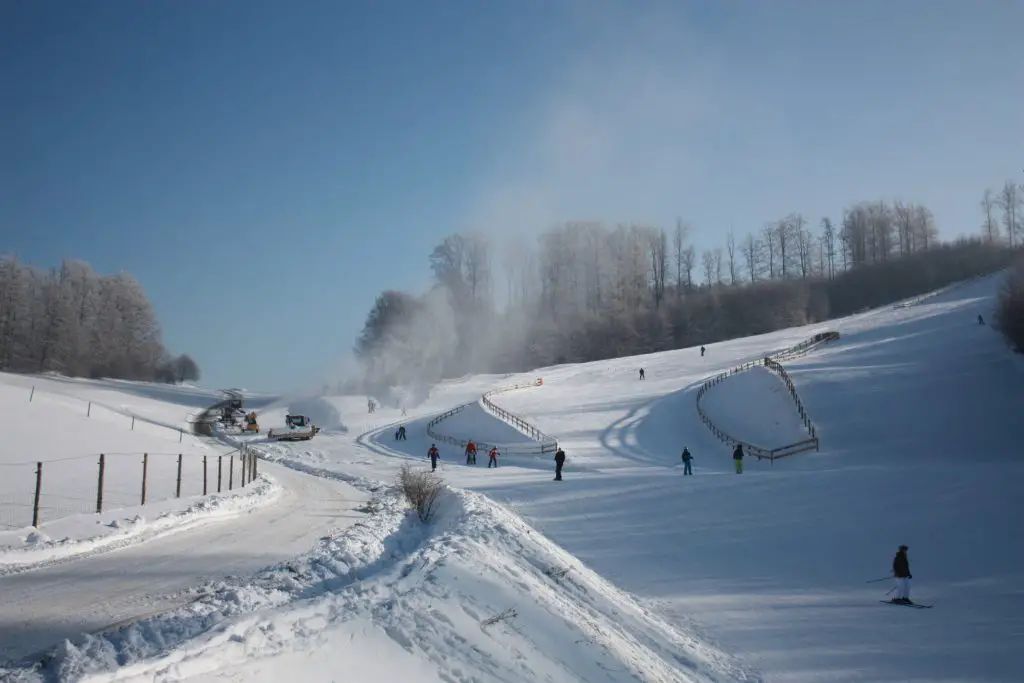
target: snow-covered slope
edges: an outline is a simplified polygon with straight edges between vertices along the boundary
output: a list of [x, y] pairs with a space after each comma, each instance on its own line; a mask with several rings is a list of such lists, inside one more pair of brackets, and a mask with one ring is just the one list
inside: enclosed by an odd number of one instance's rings
[[[89, 390], [86, 383], [75, 384], [76, 394], [51, 393], [50, 389], [62, 387], [62, 383], [1, 374], [0, 379], [0, 429], [5, 441], [0, 453], [0, 547], [11, 543], [5, 532], [21, 533], [32, 523], [37, 476], [40, 484], [39, 513], [44, 532], [47, 524], [70, 516], [95, 512], [98, 500], [100, 453], [103, 457], [103, 511], [138, 507], [141, 503], [144, 457], [146, 453], [146, 502], [157, 502], [177, 498], [178, 461], [181, 457], [181, 497], [186, 498], [203, 493], [203, 458], [213, 459], [207, 465], [215, 468], [217, 456], [229, 450], [200, 440], [176, 426], [176, 412], [184, 418], [186, 407], [147, 399], [143, 411], [168, 425], [137, 419], [120, 410], [125, 406], [138, 407], [132, 395], [116, 393], [102, 385]], [[208, 490], [216, 491], [215, 480], [210, 478]], [[184, 501], [182, 510], [195, 501]]]
[[[988, 277], [902, 308], [888, 307], [837, 321], [711, 345], [704, 357], [695, 349], [531, 371], [528, 375], [472, 377], [439, 385], [405, 417], [394, 407], [367, 414], [364, 400], [325, 398], [346, 430], [333, 430], [301, 444], [259, 444], [268, 458], [308, 472], [350, 480], [376, 495], [369, 520], [323, 541], [310, 555], [266, 571], [259, 580], [216, 583], [192, 606], [63, 650], [43, 674], [71, 680], [90, 670], [94, 680], [335, 680], [341, 672], [354, 677], [417, 681], [730, 680], [891, 682], [920, 681], [1006, 682], [1024, 680], [1017, 642], [1024, 626], [1024, 553], [1015, 542], [1024, 464], [1018, 457], [1024, 438], [1019, 412], [1024, 376], [994, 331], [975, 322], [977, 312], [989, 318], [997, 279]], [[821, 450], [771, 462], [748, 461], [744, 475], [733, 474], [729, 451], [696, 417], [695, 392], [707, 376], [789, 346], [824, 330], [837, 330], [841, 339], [785, 364], [821, 436]], [[494, 400], [557, 438], [569, 455], [564, 481], [553, 482], [550, 455], [504, 457], [497, 470], [464, 465], [461, 451], [442, 445], [441, 477], [453, 487], [434, 524], [425, 528], [398, 508], [383, 486], [403, 464], [425, 469], [428, 418], [497, 386], [543, 379], [537, 390], [504, 393]], [[771, 376], [739, 375], [716, 385], [711, 409], [746, 441], [772, 443], [791, 427]], [[926, 611], [880, 604], [890, 586], [883, 579], [899, 543], [909, 544], [915, 599], [936, 605]], [[463, 436], [502, 429], [482, 410]], [[694, 477], [682, 477], [678, 454], [685, 444], [694, 453]], [[409, 441], [392, 439], [398, 423], [408, 425]]]

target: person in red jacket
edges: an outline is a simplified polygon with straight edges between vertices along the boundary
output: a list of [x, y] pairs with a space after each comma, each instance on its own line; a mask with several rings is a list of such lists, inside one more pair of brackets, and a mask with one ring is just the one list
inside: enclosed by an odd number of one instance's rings
[[492, 447], [489, 452], [488, 468], [495, 467], [495, 469], [498, 465], [497, 460], [498, 455], [498, 451], [496, 447]]
[[474, 464], [475, 466], [476, 462], [477, 447], [473, 441], [469, 440], [466, 446], [465, 452], [466, 458], [466, 465]]

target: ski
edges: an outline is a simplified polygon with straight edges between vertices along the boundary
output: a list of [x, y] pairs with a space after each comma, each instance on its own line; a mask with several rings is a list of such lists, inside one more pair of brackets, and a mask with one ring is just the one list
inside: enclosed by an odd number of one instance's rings
[[929, 605], [917, 603], [900, 603], [894, 602], [887, 600], [880, 600], [884, 604], [903, 606], [923, 609], [928, 608], [932, 608], [934, 605]]

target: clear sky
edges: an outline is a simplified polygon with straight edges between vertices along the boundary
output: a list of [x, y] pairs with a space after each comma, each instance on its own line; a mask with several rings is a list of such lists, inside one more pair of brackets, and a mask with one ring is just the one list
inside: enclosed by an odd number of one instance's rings
[[99, 272], [131, 271], [154, 301], [170, 350], [190, 353], [202, 366], [205, 384], [275, 391], [316, 384], [346, 356], [376, 294], [384, 288], [424, 289], [429, 278], [427, 255], [444, 234], [469, 227], [497, 234], [535, 232], [552, 220], [650, 221], [670, 229], [678, 215], [694, 223], [697, 248], [720, 246], [731, 224], [741, 234], [797, 210], [814, 224], [859, 199], [902, 198], [931, 206], [944, 237], [978, 231], [981, 191], [1024, 176], [1024, 2], [943, 0], [644, 2], [640, 0], [321, 0], [101, 1], [0, 0], [0, 250], [47, 268], [66, 256], [88, 260]]

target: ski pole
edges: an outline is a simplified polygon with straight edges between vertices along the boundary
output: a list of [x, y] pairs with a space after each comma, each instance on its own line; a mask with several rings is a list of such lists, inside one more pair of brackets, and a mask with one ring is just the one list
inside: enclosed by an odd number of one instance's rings
[[870, 580], [865, 583], [872, 583], [884, 581], [893, 578], [892, 576], [887, 576], [879, 578]]

